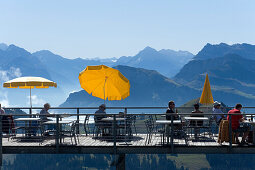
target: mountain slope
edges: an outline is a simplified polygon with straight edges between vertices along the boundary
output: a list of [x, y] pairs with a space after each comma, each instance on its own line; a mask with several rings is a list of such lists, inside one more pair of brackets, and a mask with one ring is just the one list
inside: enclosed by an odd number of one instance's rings
[[[125, 99], [126, 100], [120, 101], [113, 101], [107, 102], [107, 106], [166, 106], [169, 100], [175, 100], [178, 105], [193, 98], [193, 96], [198, 96], [199, 92], [186, 86], [181, 85], [161, 75], [155, 71], [138, 68], [135, 68], [127, 66], [116, 66], [115, 68], [119, 70], [123, 75], [129, 79], [131, 87], [130, 90], [130, 96]], [[71, 93], [65, 102], [60, 106], [96, 106], [103, 102], [103, 100], [92, 96], [83, 90], [82, 91]]]
[[[255, 61], [253, 60], [246, 59], [238, 55], [233, 54], [229, 54], [223, 57], [215, 58], [204, 60], [195, 60], [191, 61], [183, 67], [179, 73], [175, 76], [174, 80], [180, 83], [182, 83], [191, 87], [201, 89], [203, 85], [205, 78], [205, 74], [208, 73], [210, 81], [211, 88], [219, 93], [222, 92], [226, 93], [230, 93], [249, 98], [253, 100], [255, 96], [255, 79], [253, 78], [255, 75]], [[229, 98], [228, 98], [228, 100], [233, 100]], [[231, 102], [228, 101], [227, 104]]]

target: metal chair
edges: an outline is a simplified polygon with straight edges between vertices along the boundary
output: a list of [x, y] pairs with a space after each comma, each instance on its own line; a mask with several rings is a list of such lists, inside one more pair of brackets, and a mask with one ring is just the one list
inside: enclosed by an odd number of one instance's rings
[[146, 131], [147, 131], [146, 136], [145, 145], [150, 143], [152, 138], [153, 128], [153, 126], [151, 120], [145, 120], [144, 123], [145, 121]]
[[[71, 129], [69, 130], [64, 130], [60, 131], [61, 139], [62, 141], [62, 138], [64, 143], [64, 138], [66, 137], [70, 137], [71, 139], [72, 145], [73, 143], [72, 138], [74, 138], [75, 144], [76, 145], [77, 145], [77, 141], [78, 139], [78, 144], [79, 142], [79, 138], [76, 136], [76, 131], [76, 129], [79, 124], [77, 121], [74, 121], [71, 125]], [[76, 141], [76, 137], [77, 137], [77, 139]]]

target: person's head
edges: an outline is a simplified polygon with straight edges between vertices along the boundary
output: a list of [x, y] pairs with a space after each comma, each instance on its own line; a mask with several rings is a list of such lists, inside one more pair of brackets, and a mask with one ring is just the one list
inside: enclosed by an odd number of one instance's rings
[[105, 110], [106, 108], [105, 104], [101, 104], [99, 107], [99, 110]]
[[235, 109], [240, 110], [242, 109], [242, 104], [238, 103], [237, 105], [236, 103]]
[[194, 108], [195, 110], [199, 110], [199, 104], [197, 102], [195, 105], [194, 103]]
[[172, 109], [175, 108], [175, 104], [174, 101], [169, 101], [168, 106], [171, 110]]
[[215, 101], [213, 105], [215, 109], [216, 108], [219, 109], [221, 105], [221, 103], [217, 101]]
[[44, 105], [44, 109], [49, 110], [50, 108], [50, 104], [49, 103], [45, 103]]

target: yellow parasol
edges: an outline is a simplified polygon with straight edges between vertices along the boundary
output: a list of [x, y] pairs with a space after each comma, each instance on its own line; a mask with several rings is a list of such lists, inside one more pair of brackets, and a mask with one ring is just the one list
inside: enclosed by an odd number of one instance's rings
[[21, 77], [8, 81], [3, 84], [3, 87], [8, 88], [21, 88], [30, 89], [30, 105], [32, 109], [31, 93], [31, 89], [36, 88], [44, 88], [53, 87], [57, 87], [57, 84], [54, 82], [44, 78], [40, 77]]
[[130, 95], [130, 84], [128, 79], [124, 76], [117, 70], [110, 67], [108, 67], [104, 65], [99, 65], [97, 66], [87, 66], [81, 73], [80, 71], [79, 78], [80, 84], [83, 89], [93, 96], [106, 100], [106, 99], [111, 100], [120, 100], [124, 99]]
[[206, 76], [206, 77], [203, 89], [202, 95], [201, 95], [199, 103], [204, 104], [213, 104], [214, 100], [213, 102], [213, 98], [212, 94], [209, 80], [208, 75], [207, 73]]

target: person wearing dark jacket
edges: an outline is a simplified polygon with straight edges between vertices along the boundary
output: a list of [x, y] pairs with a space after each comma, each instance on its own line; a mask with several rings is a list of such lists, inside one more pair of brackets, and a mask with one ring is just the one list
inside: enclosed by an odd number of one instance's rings
[[175, 109], [175, 105], [174, 101], [169, 101], [168, 105], [168, 109], [166, 111], [166, 120], [171, 120], [171, 115], [173, 115], [173, 120], [179, 120], [180, 119], [178, 113], [177, 109]]

